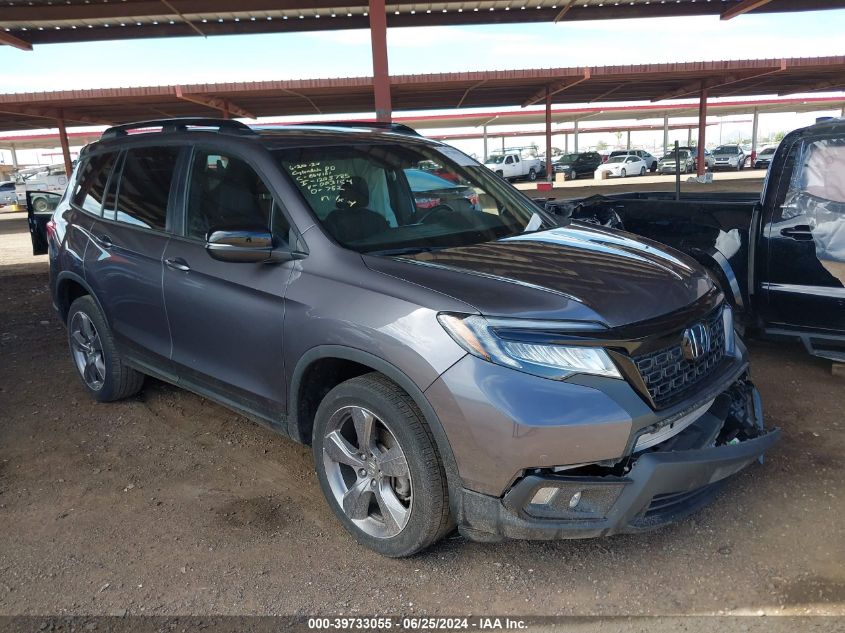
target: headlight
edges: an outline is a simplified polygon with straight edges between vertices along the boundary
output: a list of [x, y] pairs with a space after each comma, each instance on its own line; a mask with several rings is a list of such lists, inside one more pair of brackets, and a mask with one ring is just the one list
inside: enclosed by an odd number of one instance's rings
[[731, 355], [735, 354], [736, 341], [733, 314], [732, 308], [726, 304], [723, 309], [722, 315], [725, 338], [725, 348], [726, 354]]
[[[600, 324], [577, 322], [544, 322], [514, 319], [487, 319], [482, 316], [440, 313], [437, 320], [456, 342], [469, 353], [484, 360], [546, 378], [560, 380], [575, 374], [588, 374], [616, 378], [623, 378], [604, 348], [560, 345], [530, 341], [530, 331], [547, 333], [552, 332], [577, 334], [604, 329]], [[519, 331], [520, 338], [506, 338], [505, 331]]]

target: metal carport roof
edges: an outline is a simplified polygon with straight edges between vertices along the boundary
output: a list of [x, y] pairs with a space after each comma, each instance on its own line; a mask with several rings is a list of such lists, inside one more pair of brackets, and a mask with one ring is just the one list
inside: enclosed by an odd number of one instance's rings
[[[128, 0], [112, 2], [84, 0], [7, 0], [0, 9], [0, 42], [28, 50], [33, 45], [51, 43], [142, 38], [369, 28], [369, 1], [361, 0], [247, 0]], [[783, 12], [841, 8], [845, 6], [844, 0], [477, 0], [471, 1], [415, 2], [385, 2], [387, 27], [438, 25], [547, 22], [702, 15], [717, 15], [726, 19], [745, 13]]]
[[[673, 99], [696, 95], [705, 88], [710, 98], [770, 94], [790, 94], [845, 89], [845, 56], [811, 58], [740, 60], [622, 66], [559, 68], [392, 76], [390, 80], [394, 109], [401, 110], [528, 106], [544, 100], [547, 88], [555, 101], [572, 104]], [[58, 118], [70, 124], [110, 124], [173, 116], [219, 116], [221, 112], [244, 118], [290, 115], [302, 116], [374, 111], [373, 81], [371, 77], [140, 87], [11, 94], [0, 95], [0, 131], [49, 127]]]

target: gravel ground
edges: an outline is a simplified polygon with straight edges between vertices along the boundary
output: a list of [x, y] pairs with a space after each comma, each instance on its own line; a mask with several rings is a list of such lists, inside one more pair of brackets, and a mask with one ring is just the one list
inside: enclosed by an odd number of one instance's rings
[[[410, 560], [386, 560], [362, 548], [348, 537], [322, 500], [308, 450], [202, 398], [151, 379], [139, 396], [116, 404], [98, 404], [87, 397], [71, 365], [63, 329], [49, 304], [45, 258], [28, 257], [25, 221], [17, 214], [0, 218], [0, 615], [183, 614], [513, 614], [518, 615], [845, 614], [845, 559], [843, 475], [845, 385], [826, 362], [808, 357], [797, 345], [752, 343], [753, 374], [762, 392], [768, 425], [783, 427], [784, 436], [765, 461], [738, 476], [713, 505], [678, 525], [649, 534], [585, 541], [473, 544], [456, 535]], [[805, 629], [827, 631], [843, 620], [823, 618]], [[698, 620], [682, 620], [664, 630], [699, 630]], [[630, 621], [623, 630], [662, 630], [645, 621]], [[763, 630], [743, 623], [736, 630]]]

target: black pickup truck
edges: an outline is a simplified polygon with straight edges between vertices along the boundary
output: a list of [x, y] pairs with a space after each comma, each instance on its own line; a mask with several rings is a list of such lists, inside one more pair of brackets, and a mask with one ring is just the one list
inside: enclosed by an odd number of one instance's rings
[[570, 218], [619, 228], [673, 247], [694, 257], [709, 270], [733, 302], [739, 320], [750, 333], [800, 339], [811, 354], [837, 361], [845, 362], [845, 119], [836, 119], [794, 131], [785, 137], [772, 160], [761, 194], [682, 194], [678, 201], [673, 193], [642, 193], [591, 197], [577, 200], [551, 200], [544, 202], [548, 211]]

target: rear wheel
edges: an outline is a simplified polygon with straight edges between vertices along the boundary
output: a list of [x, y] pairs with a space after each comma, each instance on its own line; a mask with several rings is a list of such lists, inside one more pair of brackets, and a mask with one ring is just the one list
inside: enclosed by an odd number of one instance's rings
[[395, 557], [409, 556], [431, 545], [453, 528], [448, 502], [445, 472], [431, 433], [415, 403], [401, 388], [380, 374], [372, 373], [349, 380], [332, 389], [321, 402], [316, 415], [313, 438], [313, 455], [320, 485], [332, 509], [348, 531], [361, 543], [386, 556]]
[[83, 384], [90, 395], [100, 402], [107, 402], [122, 399], [136, 394], [142, 387], [144, 378], [143, 374], [125, 365], [116, 348], [110, 329], [97, 305], [90, 296], [83, 296], [73, 302], [68, 313], [68, 333], [71, 355]]
[[643, 166], [640, 171], [640, 176], [645, 176], [646, 172], [646, 168], [647, 167]]
[[529, 171], [528, 175], [528, 179], [531, 181], [536, 181], [537, 177], [536, 169], [532, 168]]

